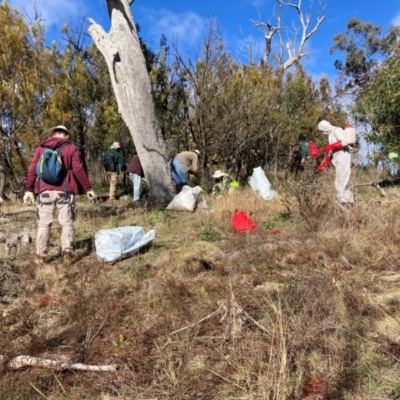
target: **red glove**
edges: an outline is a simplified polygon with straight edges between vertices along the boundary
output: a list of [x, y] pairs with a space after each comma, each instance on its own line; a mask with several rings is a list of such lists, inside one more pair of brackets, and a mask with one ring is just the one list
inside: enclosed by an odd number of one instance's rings
[[317, 168], [318, 171], [321, 172], [331, 163], [331, 158], [328, 154], [323, 161]]
[[343, 148], [343, 146], [342, 141], [338, 141], [331, 144], [327, 145], [323, 148], [324, 152], [328, 152], [332, 150], [339, 150]]

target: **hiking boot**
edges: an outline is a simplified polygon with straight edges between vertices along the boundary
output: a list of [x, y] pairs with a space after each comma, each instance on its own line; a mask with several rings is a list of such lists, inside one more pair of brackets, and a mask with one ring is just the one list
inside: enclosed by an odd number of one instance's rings
[[64, 252], [62, 255], [62, 261], [64, 265], [71, 265], [76, 262], [77, 262], [79, 258], [77, 254], [73, 252]]
[[35, 255], [33, 259], [33, 261], [34, 265], [39, 266], [41, 266], [45, 264], [45, 257], [40, 256], [36, 255]]

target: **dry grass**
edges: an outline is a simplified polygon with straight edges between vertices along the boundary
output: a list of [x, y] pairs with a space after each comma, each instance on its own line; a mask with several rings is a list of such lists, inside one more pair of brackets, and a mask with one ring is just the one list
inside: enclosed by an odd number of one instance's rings
[[[35, 244], [24, 245], [19, 257], [5, 257], [0, 248], [0, 353], [9, 358], [23, 354], [95, 364], [119, 364], [118, 373], [60, 372], [31, 368], [16, 372], [3, 371], [0, 380], [0, 399], [139, 399], [216, 399], [393, 399], [400, 395], [400, 383], [397, 370], [400, 359], [400, 272], [399, 268], [400, 220], [395, 209], [400, 201], [398, 187], [387, 187], [388, 198], [382, 199], [376, 189], [364, 186], [358, 190], [359, 205], [346, 213], [331, 204], [332, 187], [320, 179], [313, 188], [306, 188], [298, 181], [275, 182], [279, 196], [266, 203], [247, 188], [230, 197], [206, 197], [210, 211], [205, 212], [199, 207], [194, 213], [170, 212], [161, 209], [126, 209], [123, 214], [103, 217], [78, 216], [76, 227], [78, 250], [82, 258], [70, 268], [61, 264], [57, 224], [53, 227], [54, 245], [51, 250], [52, 261], [38, 270], [29, 262]], [[125, 225], [139, 225], [157, 231], [157, 238], [145, 252], [115, 263], [101, 263], [96, 260], [92, 238], [98, 229]], [[266, 229], [280, 229], [280, 234], [237, 235], [230, 229], [230, 217], [236, 209], [252, 212], [255, 221]], [[13, 217], [13, 224], [0, 226], [0, 230], [10, 231], [29, 226], [34, 232], [35, 222], [31, 216]], [[17, 202], [2, 209], [21, 207]]]

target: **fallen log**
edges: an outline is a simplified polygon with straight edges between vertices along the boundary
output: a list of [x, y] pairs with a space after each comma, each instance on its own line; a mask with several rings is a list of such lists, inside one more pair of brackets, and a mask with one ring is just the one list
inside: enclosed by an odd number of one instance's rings
[[4, 212], [2, 212], [2, 215], [6, 216], [11, 215], [18, 214], [26, 212], [36, 212], [36, 207], [34, 206], [28, 206], [17, 209], [11, 210]]
[[76, 370], [91, 371], [114, 372], [118, 370], [118, 365], [114, 364], [108, 365], [88, 365], [80, 363], [70, 363], [36, 357], [27, 356], [21, 355], [7, 361], [4, 356], [0, 356], [0, 370], [18, 370], [26, 366], [48, 368], [58, 370]]
[[359, 183], [354, 185], [355, 187], [368, 186], [376, 187], [379, 190], [382, 197], [386, 197], [387, 195], [383, 188], [381, 188], [379, 184], [376, 182], [370, 182], [366, 183]]
[[[129, 204], [118, 207], [114, 205], [95, 205], [91, 205], [77, 205], [76, 208], [77, 213], [81, 213], [88, 216], [92, 216], [96, 217], [100, 215], [103, 216], [119, 215], [123, 213], [132, 208]], [[0, 223], [5, 223], [11, 221], [5, 216], [15, 215], [28, 212], [36, 212], [36, 206], [27, 206], [24, 207], [0, 213]]]

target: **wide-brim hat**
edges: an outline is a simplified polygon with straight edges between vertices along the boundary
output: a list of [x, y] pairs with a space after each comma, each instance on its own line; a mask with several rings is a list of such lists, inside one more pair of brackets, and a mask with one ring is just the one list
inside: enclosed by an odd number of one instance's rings
[[224, 176], [224, 174], [221, 170], [217, 170], [213, 175], [213, 178], [220, 178]]
[[113, 143], [110, 148], [113, 149], [117, 149], [121, 148], [120, 143], [118, 142], [113, 142]]
[[53, 136], [56, 131], [62, 131], [66, 133], [67, 135], [72, 136], [73, 136], [71, 132], [64, 126], [62, 125], [58, 125], [58, 126], [50, 128], [49, 131], [49, 136]]

